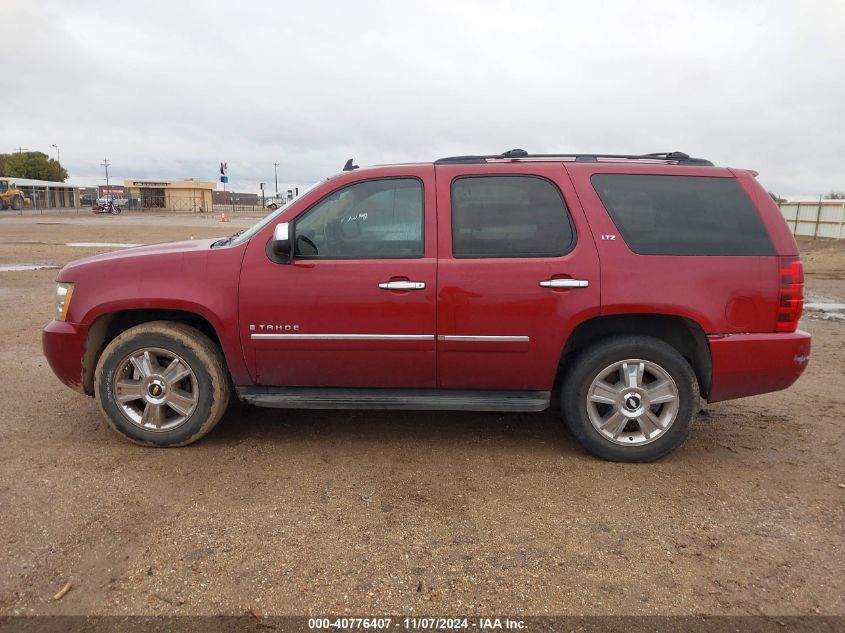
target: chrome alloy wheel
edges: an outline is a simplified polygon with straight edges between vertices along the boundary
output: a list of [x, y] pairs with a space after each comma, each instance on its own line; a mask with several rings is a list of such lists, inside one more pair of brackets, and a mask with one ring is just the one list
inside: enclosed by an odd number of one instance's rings
[[199, 391], [197, 379], [192, 369], [182, 358], [172, 352], [159, 348], [143, 348], [130, 353], [119, 363], [113, 382], [114, 398], [124, 416], [133, 423], [146, 430], [157, 432], [170, 431], [184, 423], [193, 413], [199, 401]]
[[588, 389], [586, 405], [589, 419], [594, 428], [606, 439], [616, 444], [628, 446], [643, 445], [656, 440], [668, 430], [676, 419], [679, 408], [679, 392], [675, 381], [662, 367], [649, 361], [638, 359], [627, 359], [610, 365], [598, 373]]

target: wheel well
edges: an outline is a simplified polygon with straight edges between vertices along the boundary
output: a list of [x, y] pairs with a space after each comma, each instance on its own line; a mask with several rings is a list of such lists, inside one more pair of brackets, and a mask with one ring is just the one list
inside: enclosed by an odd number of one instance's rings
[[673, 315], [635, 314], [623, 314], [597, 317], [579, 324], [569, 337], [562, 353], [560, 364], [562, 369], [581, 351], [595, 342], [610, 335], [625, 334], [645, 334], [663, 340], [673, 346], [691, 365], [698, 381], [701, 394], [705, 397], [709, 396], [711, 369], [711, 358], [706, 336], [702, 328], [694, 321]]
[[120, 334], [130, 328], [143, 323], [161, 320], [173, 321], [186, 324], [196, 329], [209, 337], [217, 346], [221, 347], [219, 338], [214, 328], [208, 320], [198, 314], [186, 311], [165, 309], [136, 309], [104, 314], [97, 318], [89, 329], [85, 344], [82, 369], [83, 387], [86, 394], [93, 395], [94, 391], [93, 386], [95, 369], [102, 352], [109, 343]]

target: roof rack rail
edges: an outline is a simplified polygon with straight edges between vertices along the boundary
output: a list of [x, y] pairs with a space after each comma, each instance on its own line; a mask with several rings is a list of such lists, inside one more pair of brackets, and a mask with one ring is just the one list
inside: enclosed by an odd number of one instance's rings
[[599, 160], [630, 160], [663, 161], [680, 165], [713, 166], [711, 161], [701, 158], [692, 158], [688, 154], [679, 151], [644, 154], [611, 154], [589, 153], [580, 154], [576, 153], [532, 154], [522, 149], [514, 149], [495, 155], [470, 155], [446, 157], [435, 160], [434, 164], [478, 164], [498, 160], [543, 159], [570, 159], [576, 162], [599, 162]]

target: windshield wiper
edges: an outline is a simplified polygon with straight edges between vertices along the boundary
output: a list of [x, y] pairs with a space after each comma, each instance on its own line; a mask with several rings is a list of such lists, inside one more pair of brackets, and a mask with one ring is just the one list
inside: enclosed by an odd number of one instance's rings
[[242, 229], [228, 237], [222, 238], [212, 243], [211, 246], [212, 248], [220, 246], [224, 246], [230, 244], [235, 239], [243, 233], [247, 229]]

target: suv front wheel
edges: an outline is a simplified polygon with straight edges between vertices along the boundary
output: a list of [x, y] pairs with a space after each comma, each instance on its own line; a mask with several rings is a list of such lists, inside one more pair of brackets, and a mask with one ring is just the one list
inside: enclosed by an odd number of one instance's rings
[[639, 335], [621, 335], [601, 340], [581, 352], [566, 372], [562, 385], [561, 404], [563, 417], [574, 436], [589, 451], [600, 458], [623, 462], [649, 462], [665, 456], [683, 443], [699, 405], [699, 388], [694, 372], [687, 361], [675, 348], [656, 338]]
[[149, 446], [183, 446], [198, 440], [213, 428], [226, 410], [230, 396], [230, 380], [225, 360], [220, 350], [208, 337], [197, 330], [181, 323], [165, 321], [157, 321], [139, 325], [126, 330], [109, 343], [100, 357], [95, 374], [95, 392], [100, 408], [113, 429], [130, 441]]

